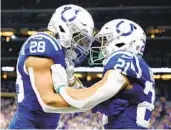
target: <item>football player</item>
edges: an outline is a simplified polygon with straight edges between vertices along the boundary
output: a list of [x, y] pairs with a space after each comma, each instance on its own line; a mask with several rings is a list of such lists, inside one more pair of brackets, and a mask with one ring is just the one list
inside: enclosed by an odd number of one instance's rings
[[[58, 81], [56, 80], [58, 69], [62, 70], [64, 68], [62, 66], [57, 64], [52, 66], [52, 76], [55, 83], [55, 90], [71, 105], [78, 108], [87, 110], [93, 108], [94, 112], [98, 111], [104, 114], [104, 127], [107, 129], [132, 129], [149, 128], [149, 123], [152, 111], [154, 108], [155, 93], [154, 88], [155, 82], [153, 78], [153, 74], [150, 68], [146, 62], [142, 58], [145, 47], [146, 41], [146, 36], [143, 30], [139, 25], [132, 21], [125, 19], [116, 19], [107, 23], [102, 27], [100, 31], [96, 36], [101, 42], [101, 48], [100, 46], [101, 53], [105, 59], [103, 60], [104, 65], [103, 76], [101, 80], [92, 86], [88, 88], [80, 89], [67, 88], [65, 84], [58, 86]], [[63, 82], [66, 82], [63, 78]], [[62, 72], [65, 73], [65, 71]]]
[[[27, 39], [23, 45], [19, 54], [17, 65], [17, 75], [16, 88], [18, 96], [18, 108], [16, 113], [14, 117], [9, 126], [9, 129], [55, 129], [60, 116], [57, 112], [74, 112], [75, 109], [79, 110], [68, 105], [59, 94], [55, 93], [52, 80], [51, 67], [54, 64], [59, 64], [66, 69], [67, 73], [67, 85], [71, 85], [76, 83], [80, 85], [75, 79], [73, 75], [73, 67], [78, 65], [84, 60], [88, 53], [92, 43], [94, 39], [93, 36], [94, 23], [92, 17], [86, 10], [81, 7], [74, 5], [65, 5], [56, 9], [55, 13], [52, 16], [48, 25], [48, 29], [51, 34], [48, 34], [43, 32], [39, 32], [31, 36]], [[57, 78], [61, 81], [60, 77]]]

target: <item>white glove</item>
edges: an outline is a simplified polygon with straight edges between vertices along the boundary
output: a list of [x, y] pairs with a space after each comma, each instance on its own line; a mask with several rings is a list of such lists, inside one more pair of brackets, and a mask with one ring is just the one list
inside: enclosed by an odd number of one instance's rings
[[73, 83], [71, 84], [69, 84], [69, 86], [75, 88], [76, 89], [85, 88], [82, 83], [78, 78], [74, 76], [74, 80], [75, 79]]
[[68, 82], [69, 84], [73, 84], [75, 82], [74, 71], [74, 66], [67, 66], [66, 70]]
[[81, 82], [78, 78], [74, 76], [74, 66], [68, 66], [66, 70], [68, 81], [69, 87], [72, 87], [77, 89], [80, 88], [84, 88], [82, 83]]
[[74, 76], [74, 65], [70, 63], [68, 59], [66, 57], [65, 59], [66, 66], [66, 70], [68, 81], [69, 87], [72, 87], [77, 89], [80, 88], [84, 88], [81, 82], [78, 78]]
[[59, 64], [55, 64], [51, 66], [52, 74], [52, 78], [54, 86], [54, 90], [58, 93], [58, 88], [64, 86], [64, 87], [68, 86], [67, 78], [67, 74], [65, 68], [63, 67]]

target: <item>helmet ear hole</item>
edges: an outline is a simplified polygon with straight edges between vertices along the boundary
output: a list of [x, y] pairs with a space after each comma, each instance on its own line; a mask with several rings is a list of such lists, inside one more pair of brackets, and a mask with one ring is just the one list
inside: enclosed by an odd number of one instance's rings
[[134, 24], [130, 24], [132, 25], [134, 29], [138, 29], [137, 28]]
[[55, 36], [58, 40], [60, 37], [59, 38], [59, 33], [56, 33]]
[[114, 45], [118, 47], [119, 47], [119, 48], [125, 45], [125, 43], [118, 43]]
[[65, 33], [65, 31], [61, 25], [59, 25], [59, 28], [61, 32]]

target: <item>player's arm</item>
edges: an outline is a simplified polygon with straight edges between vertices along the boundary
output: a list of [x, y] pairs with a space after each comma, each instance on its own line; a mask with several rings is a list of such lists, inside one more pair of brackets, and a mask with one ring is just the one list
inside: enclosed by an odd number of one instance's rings
[[129, 85], [129, 83], [128, 79], [117, 71], [112, 69], [106, 72], [104, 76], [100, 81], [96, 83], [92, 86], [88, 88], [82, 89], [74, 89], [67, 87], [60, 87], [58, 90], [58, 91], [63, 98], [71, 105], [78, 108], [83, 109], [90, 109], [97, 105], [98, 104], [114, 96], [124, 87]]
[[26, 61], [26, 67], [29, 74], [31, 83], [34, 91], [40, 104], [42, 108], [45, 112], [55, 112], [59, 113], [72, 112], [76, 112], [80, 111], [80, 110], [73, 107], [69, 107], [70, 105], [58, 94], [54, 92], [53, 85], [50, 68], [53, 63], [52, 59], [44, 58], [30, 56]]
[[[130, 84], [128, 79], [127, 76], [137, 76], [134, 72], [131, 67], [131, 63], [133, 62], [133, 56], [131, 53], [123, 52], [115, 52], [117, 53], [111, 55], [111, 57], [109, 57], [107, 62], [104, 67], [105, 73], [103, 77], [100, 81], [96, 83], [92, 86], [88, 88], [85, 89], [75, 90], [71, 88], [59, 87], [58, 91], [63, 98], [71, 105], [75, 107], [82, 108], [90, 109], [100, 103], [104, 101], [109, 99], [117, 94], [121, 89], [126, 88], [132, 88], [131, 84]], [[125, 55], [125, 57], [122, 56]]]

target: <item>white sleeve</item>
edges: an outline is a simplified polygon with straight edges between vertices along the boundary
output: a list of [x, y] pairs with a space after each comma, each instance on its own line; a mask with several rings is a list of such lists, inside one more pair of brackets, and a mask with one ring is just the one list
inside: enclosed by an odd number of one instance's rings
[[73, 98], [66, 92], [66, 88], [65, 87], [61, 87], [59, 91], [60, 94], [64, 99], [67, 102], [72, 106], [77, 107], [75, 108], [86, 109], [91, 109], [98, 104], [106, 100], [107, 100], [117, 94], [122, 87], [126, 82], [126, 79], [123, 77], [124, 76], [117, 71], [115, 70], [110, 70], [109, 74], [106, 81], [105, 82], [93, 95], [87, 98], [82, 100], [78, 100]]
[[54, 107], [46, 105], [42, 100], [38, 91], [35, 85], [34, 76], [33, 68], [29, 68], [28, 70], [30, 78], [31, 84], [32, 87], [41, 106], [44, 112], [51, 113], [68, 113], [83, 112], [87, 110], [82, 110], [78, 108], [72, 107]]

